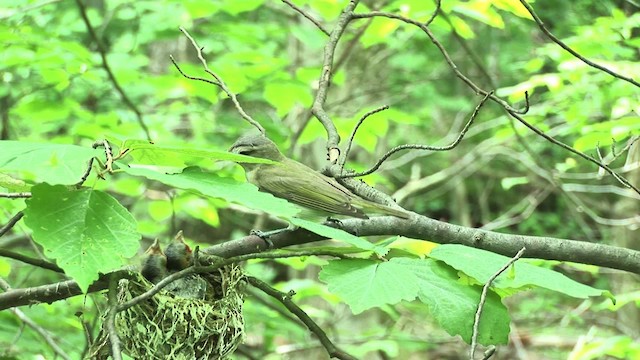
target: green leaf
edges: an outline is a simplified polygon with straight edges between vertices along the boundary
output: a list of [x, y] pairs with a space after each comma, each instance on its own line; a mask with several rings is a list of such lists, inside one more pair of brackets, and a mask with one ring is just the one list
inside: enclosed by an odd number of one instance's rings
[[158, 146], [147, 141], [137, 140], [127, 140], [122, 143], [122, 148], [130, 149], [135, 163], [172, 166], [184, 166], [186, 160], [190, 158], [206, 158], [211, 160], [226, 161], [230, 161], [242, 163], [257, 163], [274, 164], [275, 162], [271, 160], [236, 154], [225, 151], [174, 147]]
[[362, 259], [334, 260], [323, 266], [318, 278], [327, 284], [330, 291], [342, 297], [355, 314], [374, 307], [379, 307], [386, 304], [394, 304], [403, 300], [412, 301], [417, 295], [419, 290], [416, 277], [395, 259], [384, 262]]
[[372, 251], [381, 256], [384, 256], [389, 249], [375, 245], [359, 237], [353, 235], [345, 231], [314, 222], [294, 217], [290, 218], [290, 222], [294, 225], [304, 228], [317, 234], [330, 238], [343, 241], [360, 249]]
[[305, 107], [309, 107], [313, 100], [308, 85], [292, 82], [279, 82], [277, 83], [268, 83], [264, 88], [264, 98], [275, 108], [279, 116], [283, 116], [290, 112], [294, 105], [299, 104]]
[[296, 215], [300, 210], [299, 208], [285, 200], [277, 198], [270, 194], [258, 191], [256, 187], [248, 183], [241, 183], [229, 178], [224, 178], [212, 173], [204, 172], [198, 168], [185, 168], [182, 173], [174, 174], [165, 174], [150, 169], [126, 167], [121, 170], [131, 175], [141, 176], [164, 183], [171, 186], [183, 189], [195, 190], [207, 196], [224, 199], [231, 202], [243, 205], [249, 208], [264, 211], [273, 215], [288, 218]]
[[0, 141], [0, 171], [12, 170], [17, 171], [25, 171], [35, 175], [38, 180], [49, 183], [69, 185], [77, 183], [86, 171], [89, 159], [103, 154], [102, 150], [73, 145], [41, 143], [33, 143], [17, 141]]
[[55, 260], [65, 273], [77, 281], [82, 291], [86, 292], [90, 284], [97, 279], [99, 273], [106, 273], [125, 265], [126, 259], [135, 255], [139, 247], [140, 236], [136, 231], [136, 222], [130, 213], [115, 199], [106, 193], [89, 189], [69, 190], [63, 185], [52, 186], [47, 184], [40, 184], [32, 188], [32, 197], [26, 200], [27, 207], [24, 211], [26, 225], [33, 229], [33, 239], [43, 247], [47, 256]]
[[256, 9], [263, 4], [264, 0], [245, 0], [241, 1], [233, 0], [225, 0], [223, 5], [221, 9], [226, 12], [232, 15], [237, 15], [243, 12], [251, 11]]
[[[468, 344], [471, 340], [473, 323], [480, 299], [481, 291], [480, 286], [470, 286], [461, 284], [455, 271], [449, 267], [431, 259], [421, 259], [399, 258], [398, 263], [413, 272], [414, 276], [418, 279], [419, 289], [418, 297], [421, 302], [425, 303], [440, 326], [453, 336], [460, 335]], [[506, 344], [508, 340], [509, 328], [509, 315], [499, 296], [493, 292], [489, 291], [481, 316], [478, 341], [482, 344]]]
[[[471, 338], [474, 318], [480, 298], [481, 290], [480, 286], [470, 286], [461, 284], [454, 270], [443, 264], [430, 259], [393, 258], [383, 262], [365, 259], [334, 260], [323, 266], [319, 276], [320, 280], [328, 284], [329, 290], [342, 298], [356, 314], [373, 307], [379, 307], [405, 300], [410, 301], [417, 298], [426, 305], [434, 318], [443, 329], [453, 336], [459, 335], [469, 343]], [[509, 328], [509, 315], [499, 296], [490, 291], [484, 306], [480, 322], [479, 342], [483, 344], [507, 344]]]
[[[535, 286], [544, 288], [578, 298], [587, 298], [591, 296], [609, 296], [609, 293], [577, 282], [556, 271], [535, 266], [518, 260], [514, 265], [512, 272], [507, 271], [498, 276], [491, 286], [495, 288], [506, 289], [524, 289]], [[435, 259], [440, 260], [472, 277], [482, 284], [486, 283], [492, 275], [508, 262], [510, 258], [490, 252], [461, 245], [454, 244], [437, 246], [428, 256]]]

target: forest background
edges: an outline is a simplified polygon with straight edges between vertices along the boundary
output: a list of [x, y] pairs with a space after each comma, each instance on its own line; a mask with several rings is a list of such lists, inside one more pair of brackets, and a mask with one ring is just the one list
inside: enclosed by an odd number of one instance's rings
[[[640, 358], [639, 215], [639, 85], [633, 77], [640, 73], [640, 6], [634, 1], [392, 1], [305, 0], [73, 1], [16, 1], [0, 4], [0, 140], [0, 276], [4, 293], [0, 293], [0, 355], [4, 358], [80, 358], [87, 355], [89, 339], [97, 335], [108, 307], [104, 284], [89, 288], [99, 275], [139, 262], [144, 250], [157, 237], [165, 244], [181, 229], [189, 243], [221, 256], [220, 244], [238, 244], [227, 256], [252, 253], [246, 248], [265, 247], [249, 231], [275, 228], [293, 220], [277, 205], [256, 205], [237, 194], [246, 190], [242, 168], [225, 159], [224, 153], [239, 136], [255, 128], [247, 119], [257, 122], [287, 155], [319, 170], [346, 154], [346, 170], [367, 171], [393, 147], [414, 143], [390, 155], [377, 170], [361, 178], [404, 208], [428, 218], [407, 224], [397, 219], [345, 220], [342, 226], [374, 246], [306, 224], [296, 224], [340, 241], [317, 243], [318, 237], [306, 238], [312, 244], [288, 247], [302, 252], [242, 262], [245, 272], [291, 296], [341, 351], [320, 343], [282, 304], [250, 285], [244, 303], [245, 339], [233, 358], [308, 358], [337, 357], [418, 359], [467, 358], [477, 335], [483, 351], [498, 346], [494, 358], [516, 359]], [[116, 203], [134, 220], [126, 236], [109, 238], [109, 251], [81, 266], [68, 260], [76, 249], [58, 251], [65, 233], [47, 230], [42, 198], [58, 202], [83, 178], [82, 189], [105, 195], [97, 204], [76, 205], [86, 211]], [[473, 331], [475, 309], [455, 297], [447, 286], [463, 286], [479, 300], [482, 287], [509, 259], [536, 269], [511, 267], [490, 290], [495, 311], [485, 314], [489, 320]], [[456, 279], [442, 288], [412, 275], [398, 259], [418, 259]], [[178, 171], [196, 165], [215, 180], [194, 184], [176, 183], [162, 176], [167, 169]], [[70, 284], [75, 281], [67, 297], [9, 297], [37, 286]], [[115, 152], [131, 149], [117, 164], [105, 157], [105, 138]], [[299, 235], [274, 238], [276, 248], [299, 243]], [[345, 276], [364, 269], [389, 269], [363, 278]], [[123, 168], [140, 163], [158, 172], [153, 174]], [[501, 257], [452, 244], [465, 244], [507, 256]], [[93, 157], [99, 159], [85, 179], [86, 161]], [[77, 226], [96, 230], [86, 216]], [[340, 253], [339, 260], [329, 260], [327, 249]], [[105, 164], [117, 167], [113, 174], [99, 167]], [[513, 258], [523, 246], [522, 260]], [[207, 187], [227, 183], [218, 191]]]

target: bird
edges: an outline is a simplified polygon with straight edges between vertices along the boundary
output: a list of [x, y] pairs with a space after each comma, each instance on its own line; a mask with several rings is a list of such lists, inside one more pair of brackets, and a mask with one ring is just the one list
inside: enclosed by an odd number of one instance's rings
[[254, 163], [238, 163], [244, 168], [247, 181], [257, 186], [260, 191], [267, 192], [303, 207], [328, 216], [341, 215], [364, 219], [368, 219], [370, 214], [389, 215], [405, 219], [409, 218], [408, 212], [370, 201], [360, 197], [352, 192], [333, 178], [326, 176], [295, 160], [288, 158], [281, 153], [275, 143], [262, 134], [251, 134], [240, 137], [230, 148], [230, 152], [274, 161], [276, 164]]
[[155, 239], [153, 243], [145, 252], [145, 256], [142, 261], [141, 275], [153, 284], [157, 283], [165, 277], [167, 276], [167, 258], [160, 247], [159, 240]]
[[176, 235], [171, 243], [167, 247], [165, 251], [166, 259], [166, 267], [169, 273], [177, 272], [186, 268], [190, 265], [192, 257], [192, 250], [184, 241], [184, 237], [181, 229]]

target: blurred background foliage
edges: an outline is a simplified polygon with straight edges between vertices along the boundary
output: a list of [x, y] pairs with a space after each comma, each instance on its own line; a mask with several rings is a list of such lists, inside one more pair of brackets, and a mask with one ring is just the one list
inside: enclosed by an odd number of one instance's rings
[[[202, 47], [210, 68], [222, 77], [248, 112], [261, 123], [283, 151], [317, 169], [325, 163], [325, 131], [309, 112], [320, 73], [326, 35], [282, 2], [261, 0], [173, 1], [86, 0], [85, 6], [100, 46], [88, 32], [76, 1], [16, 0], [0, 4], [0, 105], [1, 139], [90, 145], [97, 139], [151, 139], [158, 145], [226, 150], [236, 137], [250, 129], [226, 95], [213, 86], [183, 78], [168, 59], [171, 54], [188, 75], [206, 76], [189, 41], [177, 29], [186, 28]], [[488, 103], [462, 143], [450, 152], [408, 151], [394, 156], [365, 181], [394, 196], [402, 206], [427, 216], [461, 225], [506, 232], [603, 242], [638, 249], [638, 198], [592, 165], [542, 139], [518, 123], [513, 123], [498, 106]], [[599, 146], [604, 160], [638, 185], [638, 147], [621, 152], [640, 129], [638, 88], [583, 64], [544, 36], [518, 1], [446, 0], [430, 28], [462, 72], [485, 89], [492, 89], [517, 107], [524, 107], [524, 92], [528, 90], [531, 106], [525, 118], [548, 134], [593, 156]], [[452, 141], [481, 98], [458, 79], [437, 49], [420, 30], [386, 18], [352, 21], [338, 46], [335, 71], [326, 106], [344, 141], [362, 114], [387, 103], [391, 108], [368, 118], [358, 133], [347, 166], [362, 171], [393, 146], [409, 143], [445, 145]], [[508, 300], [513, 319], [510, 345], [499, 352], [499, 358], [558, 359], [632, 358], [640, 353], [637, 342], [640, 337], [638, 278], [595, 268], [546, 263], [580, 281], [611, 290], [624, 302], [614, 306], [560, 297], [522, 294]], [[421, 307], [408, 303], [355, 316], [317, 281], [318, 261], [285, 260], [248, 263], [248, 271], [286, 291], [296, 289], [296, 300], [346, 350], [362, 358], [437, 359], [465, 356], [463, 343], [433, 326]], [[212, 244], [244, 235], [251, 229], [272, 226], [265, 217], [227, 204], [126, 176], [114, 176], [94, 186], [112, 192], [134, 215], [144, 239], [169, 238], [180, 228], [193, 244]], [[551, 31], [575, 50], [594, 61], [629, 76], [640, 74], [640, 7], [634, 1], [537, 1], [532, 4]], [[321, 358], [325, 352], [302, 326], [282, 319], [282, 309], [254, 293], [246, 300], [247, 338], [243, 356], [258, 358]], [[105, 304], [99, 294], [21, 309], [50, 332], [75, 359], [80, 357], [84, 347], [82, 324], [94, 325]], [[6, 358], [54, 358], [50, 348], [10, 312], [0, 313], [0, 348]], [[433, 0], [362, 1], [356, 11], [383, 10], [426, 22], [436, 7]], [[0, 275], [16, 288], [59, 281], [55, 275], [0, 257]], [[347, 0], [299, 0], [293, 2], [331, 29]], [[34, 256], [40, 251], [29, 242], [27, 229], [21, 224], [0, 243]], [[199, 165], [242, 180], [240, 167], [203, 160]], [[21, 200], [0, 199], [2, 224], [25, 205]], [[104, 49], [106, 62], [131, 104], [127, 104], [106, 71], [99, 49]]]

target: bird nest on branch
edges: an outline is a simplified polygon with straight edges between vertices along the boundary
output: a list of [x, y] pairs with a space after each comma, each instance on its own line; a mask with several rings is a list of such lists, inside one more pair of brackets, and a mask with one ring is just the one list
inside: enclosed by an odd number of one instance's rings
[[[157, 294], [117, 314], [115, 323], [118, 335], [121, 341], [123, 352], [134, 359], [224, 359], [234, 352], [244, 337], [244, 320], [242, 312], [243, 298], [242, 294], [243, 274], [238, 266], [232, 265], [218, 269], [217, 273], [193, 274], [173, 282]], [[119, 282], [118, 302], [122, 303], [130, 300], [150, 289], [153, 285], [139, 275], [135, 280], [124, 279]], [[97, 353], [106, 354], [110, 352], [107, 333], [103, 323], [102, 340], [97, 342], [100, 348]]]

